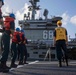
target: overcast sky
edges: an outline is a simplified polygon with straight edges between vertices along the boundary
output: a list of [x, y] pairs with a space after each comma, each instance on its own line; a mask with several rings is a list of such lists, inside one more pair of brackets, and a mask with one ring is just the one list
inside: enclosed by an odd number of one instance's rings
[[[48, 17], [51, 18], [53, 16], [60, 16], [64, 19], [62, 20], [63, 22], [63, 28], [64, 26], [67, 30], [68, 32], [68, 36], [69, 34], [71, 38], [74, 38], [75, 37], [76, 29], [76, 0], [40, 0], [40, 2], [38, 2], [38, 6], [39, 4], [41, 6], [41, 10], [37, 12], [36, 18], [39, 18], [39, 16], [43, 17], [44, 19], [43, 14], [44, 9], [48, 9], [49, 12]], [[12, 12], [12, 9], [16, 16], [16, 27], [18, 27], [18, 20], [24, 19], [23, 18], [24, 13], [28, 14], [27, 13], [28, 11], [27, 7], [30, 5], [29, 0], [4, 0], [5, 5], [2, 7], [2, 9], [3, 15], [7, 13], [8, 12]]]

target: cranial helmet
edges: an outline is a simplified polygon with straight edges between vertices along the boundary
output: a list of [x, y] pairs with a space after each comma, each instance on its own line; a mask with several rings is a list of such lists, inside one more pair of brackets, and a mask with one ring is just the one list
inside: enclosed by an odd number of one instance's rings
[[24, 30], [21, 30], [21, 32], [24, 32]]
[[58, 22], [57, 20], [57, 25], [61, 26], [62, 24], [61, 20], [59, 20]]
[[15, 15], [12, 13], [10, 14], [9, 15], [9, 16], [15, 19]]
[[16, 31], [20, 31], [20, 28], [16, 28]]

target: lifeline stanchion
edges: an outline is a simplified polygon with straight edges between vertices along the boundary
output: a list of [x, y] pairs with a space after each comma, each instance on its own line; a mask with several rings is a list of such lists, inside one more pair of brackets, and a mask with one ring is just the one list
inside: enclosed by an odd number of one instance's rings
[[51, 52], [50, 48], [49, 48], [46, 53], [44, 60], [45, 61], [49, 54], [49, 62], [51, 59]]

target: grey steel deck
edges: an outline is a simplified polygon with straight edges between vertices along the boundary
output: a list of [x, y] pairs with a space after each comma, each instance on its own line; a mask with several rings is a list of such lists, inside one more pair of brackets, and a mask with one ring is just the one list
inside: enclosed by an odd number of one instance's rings
[[[26, 65], [24, 65], [24, 67], [13, 70], [15, 71], [11, 71], [8, 73], [0, 73], [0, 75], [76, 75], [76, 61], [69, 61], [69, 65], [67, 68], [63, 62], [63, 67], [59, 68], [61, 67], [58, 67], [58, 62], [56, 61], [45, 61], [33, 62], [35, 61], [31, 62], [33, 61], [27, 61], [30, 63]], [[6, 63], [9, 65], [10, 63], [11, 62]]]

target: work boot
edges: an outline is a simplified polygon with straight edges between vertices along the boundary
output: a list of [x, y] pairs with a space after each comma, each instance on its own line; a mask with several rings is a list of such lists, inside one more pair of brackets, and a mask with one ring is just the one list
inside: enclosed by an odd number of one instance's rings
[[0, 63], [0, 72], [6, 73], [9, 72], [9, 69], [4, 66], [4, 65]]
[[24, 64], [28, 64], [25, 60], [24, 63]]
[[6, 62], [1, 62], [1, 66], [4, 68], [9, 69], [11, 68], [6, 65]]
[[5, 68], [10, 69], [10, 66], [9, 68], [6, 64], [5, 67]]
[[68, 66], [68, 59], [66, 59], [66, 66]]
[[18, 65], [13, 63], [13, 65], [12, 63], [10, 67], [12, 68], [16, 68]]
[[57, 66], [62, 67], [62, 64], [60, 59], [59, 61], [59, 65]]
[[4, 66], [6, 69], [10, 69], [11, 68], [7, 66], [5, 62]]
[[23, 65], [25, 64], [21, 61], [20, 60], [18, 65]]

